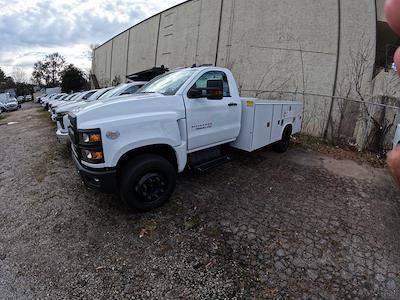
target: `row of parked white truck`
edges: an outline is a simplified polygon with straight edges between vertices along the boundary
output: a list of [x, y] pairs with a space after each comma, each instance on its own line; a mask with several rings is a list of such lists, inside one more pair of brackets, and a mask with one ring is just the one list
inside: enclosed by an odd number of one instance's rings
[[147, 82], [135, 82], [115, 87], [89, 91], [70, 95], [60, 94], [45, 97], [41, 100], [43, 107], [48, 108], [52, 118], [57, 124], [57, 136], [63, 141], [68, 140], [71, 145], [72, 158], [83, 181], [88, 187], [110, 193], [118, 193], [124, 202], [135, 209], [145, 211], [154, 209], [165, 203], [171, 196], [174, 190], [177, 174], [187, 169], [204, 171], [231, 160], [225, 153], [227, 146], [251, 152], [272, 144], [277, 151], [284, 152], [288, 149], [290, 138], [301, 130], [303, 107], [302, 102], [264, 100], [252, 98], [241, 98], [234, 77], [229, 69], [208, 66], [177, 69], [165, 73]]

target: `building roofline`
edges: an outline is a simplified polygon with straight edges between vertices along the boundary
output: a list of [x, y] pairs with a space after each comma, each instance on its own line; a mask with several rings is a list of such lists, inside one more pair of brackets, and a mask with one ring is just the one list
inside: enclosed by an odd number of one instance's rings
[[98, 46], [94, 48], [94, 51], [108, 43], [114, 39], [127, 32], [133, 28], [155, 17], [159, 16], [164, 13], [179, 6], [195, 0], [187, 0], [175, 5], [162, 11], [151, 16], [139, 22], [128, 28], [116, 35], [104, 42]]

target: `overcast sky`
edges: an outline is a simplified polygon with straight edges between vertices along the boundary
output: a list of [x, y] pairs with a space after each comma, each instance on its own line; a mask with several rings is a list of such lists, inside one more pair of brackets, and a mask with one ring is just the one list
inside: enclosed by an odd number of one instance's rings
[[47, 54], [55, 52], [61, 53], [66, 59], [68, 63], [72, 63], [86, 70], [90, 68], [89, 50], [91, 44], [100, 44], [138, 22], [167, 8], [185, 1], [179, 0], [82, 0], [0, 0], [0, 68], [10, 75], [16, 67], [22, 67], [30, 79], [33, 64]]

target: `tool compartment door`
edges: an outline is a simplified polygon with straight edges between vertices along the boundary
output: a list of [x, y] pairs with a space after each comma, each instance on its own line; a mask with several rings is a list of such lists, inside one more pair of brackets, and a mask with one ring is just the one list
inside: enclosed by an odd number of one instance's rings
[[258, 104], [255, 106], [254, 127], [253, 132], [252, 151], [263, 147], [269, 144], [271, 140], [271, 136], [273, 116], [274, 104]]
[[282, 104], [274, 104], [273, 107], [273, 115], [271, 139], [271, 141], [269, 142], [273, 143], [278, 141], [281, 140], [283, 122], [282, 115]]

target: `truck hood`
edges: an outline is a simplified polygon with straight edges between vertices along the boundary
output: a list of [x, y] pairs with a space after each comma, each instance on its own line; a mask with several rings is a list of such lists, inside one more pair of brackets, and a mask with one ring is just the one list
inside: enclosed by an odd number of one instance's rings
[[16, 101], [10, 101], [6, 103], [3, 103], [4, 106], [9, 107], [13, 107], [18, 105], [18, 102]]
[[75, 110], [75, 112], [80, 112], [84, 113], [85, 111], [89, 111], [93, 109], [110, 106], [117, 105], [120, 103], [124, 103], [134, 101], [153, 99], [157, 98], [157, 99], [161, 100], [162, 97], [165, 97], [161, 94], [134, 94], [136, 95], [131, 95], [117, 96], [100, 100], [95, 102], [88, 103], [88, 105], [85, 105], [79, 108], [79, 110]]
[[68, 103], [61, 105], [56, 108], [56, 113], [60, 113], [69, 112], [78, 107], [85, 104], [85, 102], [83, 101], [69, 101]]
[[97, 127], [103, 123], [112, 122], [117, 119], [138, 118], [141, 116], [158, 115], [165, 114], [174, 115], [174, 118], [180, 119], [185, 117], [185, 110], [182, 96], [178, 95], [167, 96], [160, 94], [135, 94], [106, 99], [75, 110], [74, 113], [77, 117], [78, 121], [78, 128], [80, 123], [84, 128]]
[[73, 112], [75, 113], [80, 111], [85, 108], [91, 106], [108, 101], [115, 99], [116, 97], [112, 98], [101, 99], [88, 101], [87, 100], [71, 101], [67, 104], [60, 106], [56, 109], [56, 113]]

